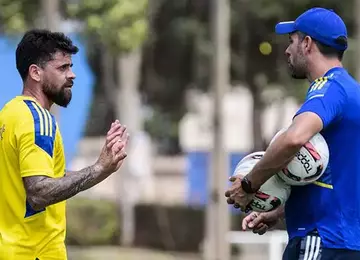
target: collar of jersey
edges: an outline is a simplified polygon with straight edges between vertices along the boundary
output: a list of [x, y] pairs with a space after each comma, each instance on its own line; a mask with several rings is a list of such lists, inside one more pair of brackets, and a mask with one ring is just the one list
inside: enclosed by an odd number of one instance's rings
[[331, 77], [331, 74], [337, 71], [341, 71], [345, 69], [342, 67], [334, 67], [330, 69], [324, 74], [324, 75], [316, 79], [312, 82], [311, 82], [310, 86], [311, 86], [320, 79], [323, 78], [327, 78], [327, 79]]
[[332, 73], [336, 71], [341, 71], [345, 69], [342, 67], [334, 67], [332, 68], [326, 72], [324, 76], [328, 76]]
[[33, 101], [39, 105], [40, 105], [38, 101], [34, 98], [29, 96], [20, 95], [15, 97], [18, 99], [23, 100], [29, 100]]

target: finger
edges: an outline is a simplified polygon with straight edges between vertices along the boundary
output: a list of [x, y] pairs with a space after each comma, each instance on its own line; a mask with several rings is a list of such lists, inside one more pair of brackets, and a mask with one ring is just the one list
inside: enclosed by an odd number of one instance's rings
[[235, 176], [231, 176], [229, 179], [230, 182], [234, 182], [236, 179], [236, 177]]
[[250, 220], [249, 221], [249, 216], [248, 216], [244, 218], [242, 222], [242, 230], [245, 231], [246, 231], [248, 224], [248, 223]]
[[121, 152], [121, 149], [122, 151], [125, 145], [123, 142], [117, 142], [112, 148], [113, 153], [117, 154]]
[[225, 196], [227, 197], [231, 197], [234, 193], [236, 191], [241, 187], [241, 184], [237, 183], [235, 183], [225, 192]]
[[228, 189], [225, 193], [225, 197], [230, 197], [231, 193]]
[[[124, 130], [120, 129], [119, 130], [119, 134], [113, 133], [115, 136], [111, 141], [107, 143], [107, 147], [108, 149], [112, 148], [112, 147], [116, 142], [120, 142], [120, 141], [124, 143], [124, 146], [126, 146], [129, 140], [129, 135], [130, 134], [126, 133], [125, 137], [121, 137], [118, 135], [125, 135], [120, 133]], [[109, 136], [109, 139], [113, 137], [111, 136]], [[126, 131], [125, 129], [124, 132]]]
[[[126, 147], [129, 142], [130, 137], [129, 133], [126, 133], [122, 135], [123, 136], [118, 138], [118, 140], [121, 140], [121, 142], [125, 143], [124, 144], [124, 147]], [[112, 142], [113, 144], [117, 141], [117, 140]], [[109, 147], [111, 147], [110, 143], [108, 146]]]
[[115, 155], [115, 161], [117, 165], [120, 161], [121, 161], [125, 159], [127, 157], [127, 153], [125, 152], [121, 152]]
[[121, 141], [120, 137], [116, 137], [118, 138], [115, 138], [108, 143], [107, 144], [107, 148], [110, 149], [118, 142], [122, 142]]
[[108, 134], [106, 140], [107, 138], [107, 143], [110, 143], [114, 138], [118, 137], [122, 138], [121, 137], [123, 133], [126, 129], [124, 126], [118, 125], [114, 127], [114, 128], [118, 129], [110, 134]]
[[227, 203], [231, 205], [235, 203], [236, 202], [232, 199], [228, 198], [227, 201]]
[[264, 218], [262, 214], [258, 214], [256, 218], [255, 218], [251, 221], [250, 221], [248, 226], [250, 227], [248, 228], [253, 228], [257, 226], [264, 221]]
[[247, 229], [248, 225], [249, 222], [253, 221], [253, 219], [257, 217], [257, 213], [255, 212], [253, 212], [251, 213], [244, 218], [242, 222], [242, 229], [245, 230]]
[[265, 224], [258, 232], [259, 235], [261, 235], [265, 234], [268, 230], [269, 229], [267, 225]]
[[266, 233], [268, 229], [268, 225], [266, 224], [263, 224], [259, 225], [255, 230], [254, 228], [253, 233], [257, 234], [262, 235]]
[[128, 133], [126, 133], [125, 142], [125, 147], [128, 143], [130, 138], [130, 134]]
[[127, 130], [127, 126], [125, 125], [121, 126], [123, 127], [123, 131], [121, 135], [121, 138], [124, 139], [125, 139], [127, 134], [128, 134]]
[[121, 126], [122, 125], [113, 123], [111, 126], [111, 127], [107, 133], [107, 136], [109, 136], [113, 134], [114, 132], [119, 130]]
[[125, 139], [127, 131], [127, 126], [126, 125], [122, 125], [120, 129], [120, 137], [123, 139]]
[[234, 175], [230, 177], [229, 180], [231, 182], [241, 181], [242, 179], [240, 175]]
[[255, 233], [256, 234], [257, 232], [258, 234], [258, 232], [265, 224], [264, 223], [260, 223], [259, 225], [253, 228], [251, 228], [254, 234]]

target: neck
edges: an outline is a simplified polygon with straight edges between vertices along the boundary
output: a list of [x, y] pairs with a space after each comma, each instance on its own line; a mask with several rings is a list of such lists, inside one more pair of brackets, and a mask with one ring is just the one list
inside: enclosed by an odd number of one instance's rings
[[314, 80], [323, 76], [331, 69], [337, 67], [343, 67], [342, 62], [337, 59], [319, 59], [315, 62], [317, 63], [312, 63], [310, 67], [309, 65], [309, 74], [307, 75], [307, 79], [311, 82], [315, 81]]
[[44, 93], [39, 90], [41, 88], [30, 87], [26, 86], [26, 84], [25, 83], [23, 88], [22, 95], [24, 96], [28, 96], [33, 98], [44, 108], [50, 111], [50, 109], [53, 103], [44, 95]]

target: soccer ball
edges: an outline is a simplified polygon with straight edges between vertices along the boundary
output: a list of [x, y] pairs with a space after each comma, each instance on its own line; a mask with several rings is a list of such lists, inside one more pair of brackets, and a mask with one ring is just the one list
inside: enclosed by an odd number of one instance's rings
[[[262, 212], [270, 211], [275, 209], [284, 204], [290, 195], [291, 187], [276, 175], [274, 175], [269, 179], [260, 187], [259, 191], [255, 193], [255, 198], [250, 202], [250, 207], [253, 211]], [[234, 171], [233, 176], [239, 175], [244, 176], [251, 171], [263, 156], [265, 152], [263, 151], [258, 151], [250, 154], [244, 157], [237, 165]]]
[[[301, 148], [296, 154], [292, 161], [282, 171], [278, 173], [278, 176], [290, 185], [301, 186], [309, 184], [319, 179], [325, 171], [327, 167], [329, 160], [329, 151], [328, 146], [323, 136], [319, 133], [314, 136], [304, 145]], [[286, 130], [286, 127], [277, 133], [273, 138], [270, 143], [271, 143], [282, 133]]]

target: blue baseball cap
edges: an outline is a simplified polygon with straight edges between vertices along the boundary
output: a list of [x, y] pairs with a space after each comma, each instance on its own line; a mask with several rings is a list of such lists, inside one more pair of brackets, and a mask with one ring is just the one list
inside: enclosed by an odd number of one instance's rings
[[302, 14], [294, 21], [289, 21], [279, 22], [276, 26], [274, 31], [278, 34], [288, 34], [293, 33], [297, 31], [301, 32], [311, 37], [321, 43], [332, 47], [338, 50], [346, 50], [348, 46], [347, 41], [347, 29], [345, 24], [343, 20], [332, 10], [317, 7], [308, 10]]

